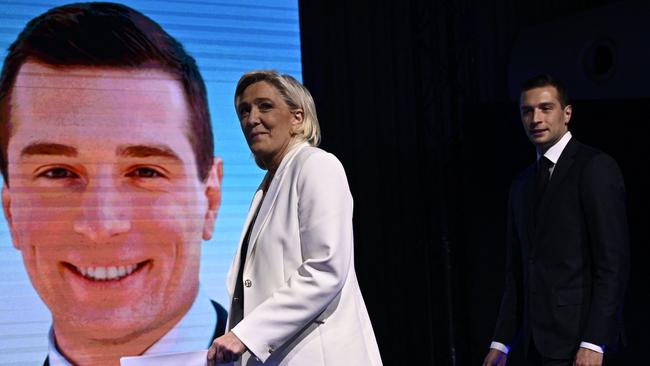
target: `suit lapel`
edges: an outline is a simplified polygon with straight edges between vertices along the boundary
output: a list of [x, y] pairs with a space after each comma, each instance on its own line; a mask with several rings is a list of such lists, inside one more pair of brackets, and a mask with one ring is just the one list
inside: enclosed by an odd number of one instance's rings
[[217, 320], [212, 338], [207, 346], [208, 348], [215, 339], [225, 334], [227, 323], [228, 318], [228, 314], [226, 310], [218, 303], [212, 300], [210, 300], [216, 312]]
[[579, 148], [579, 144], [573, 137], [568, 143], [562, 152], [553, 170], [552, 176], [540, 203], [539, 214], [535, 228], [536, 236], [546, 220], [548, 208], [553, 198], [557, 193], [559, 188], [569, 172], [574, 162], [574, 158]]
[[535, 189], [535, 172], [536, 166], [534, 162], [528, 169], [527, 175], [523, 183], [523, 214], [524, 220], [521, 222], [525, 223], [525, 230], [519, 232], [526, 232], [528, 241], [530, 247], [533, 242], [535, 225], [533, 212], [535, 199], [534, 193]]
[[248, 267], [250, 262], [250, 257], [254, 251], [260, 232], [263, 230], [267, 223], [275, 203], [279, 190], [285, 178], [287, 170], [294, 158], [301, 149], [309, 144], [305, 143], [301, 143], [293, 148], [283, 159], [274, 176], [270, 184], [267, 192], [261, 204], [260, 210], [255, 221], [251, 234], [244, 270]]

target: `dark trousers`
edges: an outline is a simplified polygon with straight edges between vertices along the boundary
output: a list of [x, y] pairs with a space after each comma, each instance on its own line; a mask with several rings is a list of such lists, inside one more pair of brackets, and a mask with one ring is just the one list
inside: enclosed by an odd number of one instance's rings
[[540, 354], [535, 345], [534, 341], [531, 340], [526, 358], [526, 366], [572, 366], [574, 359], [552, 359], [544, 356]]

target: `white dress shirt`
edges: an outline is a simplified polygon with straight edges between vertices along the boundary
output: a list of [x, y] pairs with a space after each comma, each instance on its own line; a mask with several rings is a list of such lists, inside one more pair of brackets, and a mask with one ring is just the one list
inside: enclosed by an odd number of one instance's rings
[[[214, 334], [217, 321], [217, 315], [214, 307], [211, 301], [200, 289], [190, 309], [180, 321], [167, 333], [143, 353], [143, 355], [150, 355], [174, 353], [197, 351], [206, 349], [209, 346]], [[51, 328], [49, 334], [49, 364], [52, 366], [73, 366], [58, 350], [55, 342], [53, 328]]]
[[[560, 140], [559, 140], [543, 154], [546, 158], [550, 160], [553, 164], [549, 169], [551, 178], [553, 173], [554, 168], [558, 161], [564, 149], [572, 137], [570, 131], [567, 131]], [[580, 347], [589, 349], [600, 353], [604, 353], [603, 347], [587, 342], [581, 342]], [[508, 355], [509, 350], [508, 346], [499, 342], [491, 342], [490, 348], [498, 350]], [[542, 156], [537, 152], [537, 161]]]
[[[555, 166], [557, 163], [564, 149], [572, 137], [570, 131], [567, 131], [560, 140], [559, 140], [551, 147], [544, 153], [544, 158], [545, 157], [553, 163], [549, 170], [550, 170], [551, 178]], [[537, 152], [537, 161], [542, 156]]]

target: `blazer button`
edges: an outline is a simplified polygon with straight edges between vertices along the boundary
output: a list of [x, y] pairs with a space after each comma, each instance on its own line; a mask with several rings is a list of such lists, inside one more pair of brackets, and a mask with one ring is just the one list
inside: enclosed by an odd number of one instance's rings
[[252, 286], [252, 281], [248, 279], [247, 278], [244, 282], [244, 286], [249, 288], [250, 287]]

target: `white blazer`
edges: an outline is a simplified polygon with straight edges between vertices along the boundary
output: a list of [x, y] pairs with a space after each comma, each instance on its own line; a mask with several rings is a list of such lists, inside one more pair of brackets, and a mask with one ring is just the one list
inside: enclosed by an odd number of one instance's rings
[[373, 329], [359, 287], [354, 268], [352, 215], [353, 203], [343, 166], [334, 155], [304, 143], [296, 146], [284, 157], [273, 178], [263, 201], [261, 187], [255, 194], [244, 228], [237, 252], [228, 275], [227, 286], [232, 299], [239, 268], [242, 241], [256, 209], [262, 203], [252, 230], [243, 273], [244, 305], [244, 319], [231, 330], [248, 348], [238, 363], [244, 365], [324, 365], [331, 366], [350, 365], [361, 366], [382, 364]]

